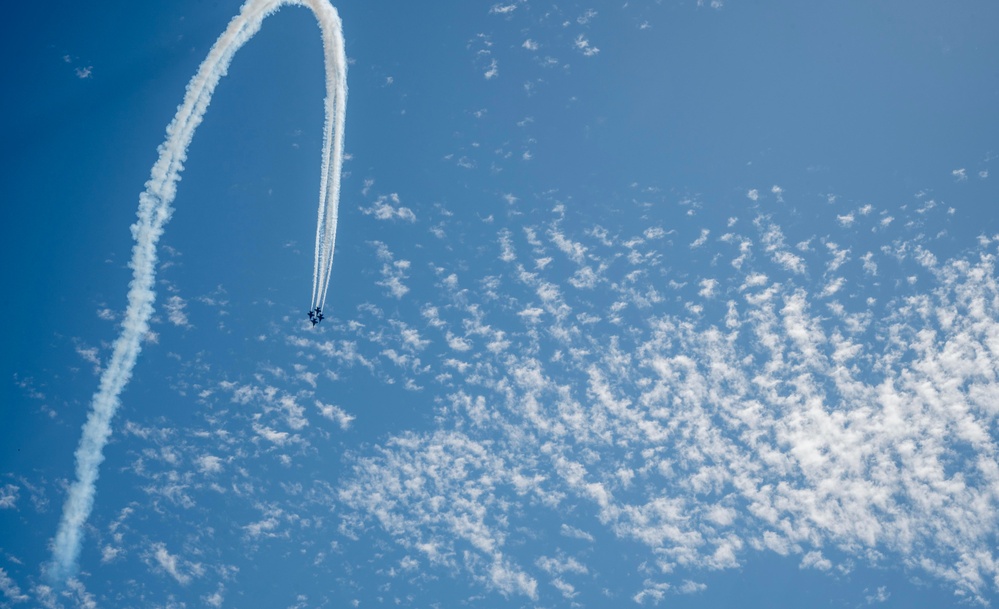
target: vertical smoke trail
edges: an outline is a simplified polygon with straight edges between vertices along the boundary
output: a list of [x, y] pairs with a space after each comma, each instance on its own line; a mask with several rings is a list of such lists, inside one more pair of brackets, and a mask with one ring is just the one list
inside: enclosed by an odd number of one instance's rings
[[336, 222], [341, 170], [346, 94], [346, 66], [341, 20], [327, 0], [247, 0], [214, 45], [187, 86], [184, 99], [166, 130], [166, 139], [158, 148], [159, 155], [140, 199], [136, 222], [130, 227], [135, 240], [130, 263], [133, 272], [121, 334], [114, 344], [112, 356], [102, 375], [76, 454], [76, 479], [70, 488], [59, 527], [53, 542], [53, 560], [46, 573], [55, 584], [64, 582], [75, 573], [81, 546], [82, 527], [92, 510], [103, 450], [110, 434], [110, 423], [120, 403], [120, 394], [130, 380], [153, 309], [157, 243], [172, 212], [171, 206], [190, 142], [207, 109], [216, 86], [227, 70], [235, 53], [258, 32], [264, 18], [284, 5], [302, 5], [313, 11], [322, 32], [326, 70], [326, 113], [317, 237], [317, 258], [314, 270], [314, 299], [323, 299], [332, 262], [332, 247]]
[[344, 144], [344, 131], [347, 89], [346, 82], [346, 57], [343, 48], [341, 24], [334, 10], [335, 27], [323, 29], [324, 48], [338, 48], [339, 52], [327, 55], [326, 68], [327, 95], [325, 101], [326, 123], [324, 133], [322, 174], [320, 190], [320, 205], [318, 209], [313, 287], [312, 308], [324, 306], [331, 272], [337, 222]]
[[[330, 186], [329, 200], [335, 203], [327, 205], [324, 242], [327, 259], [324, 263], [326, 269], [320, 292], [321, 298], [320, 306], [325, 308], [325, 304], [332, 267], [332, 261], [335, 245], [338, 217], [338, 208], [344, 147], [344, 129], [340, 127], [333, 130], [332, 155], [333, 160], [324, 167], [327, 180]], [[346, 78], [333, 79], [336, 91], [333, 97], [332, 110], [333, 121], [338, 125], [344, 125], [346, 116]], [[336, 59], [342, 63], [334, 66], [334, 74], [346, 74], [345, 54], [341, 53]], [[329, 153], [327, 140], [324, 144], [324, 152]], [[328, 104], [327, 111], [331, 110]]]

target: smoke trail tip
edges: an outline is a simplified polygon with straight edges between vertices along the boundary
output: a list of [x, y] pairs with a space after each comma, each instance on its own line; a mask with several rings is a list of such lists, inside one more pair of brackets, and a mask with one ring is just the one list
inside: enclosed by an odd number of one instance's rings
[[76, 577], [78, 571], [75, 560], [68, 564], [61, 560], [57, 559], [46, 563], [42, 566], [42, 572], [43, 580], [51, 587], [53, 592], [58, 593], [65, 589], [70, 581]]

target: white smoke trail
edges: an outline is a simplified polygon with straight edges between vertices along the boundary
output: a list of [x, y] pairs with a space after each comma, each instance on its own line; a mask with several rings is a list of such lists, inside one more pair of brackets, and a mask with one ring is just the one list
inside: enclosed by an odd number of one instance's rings
[[327, 54], [326, 71], [326, 81], [328, 85], [325, 109], [326, 123], [324, 134], [322, 174], [320, 192], [320, 205], [318, 210], [312, 308], [324, 307], [331, 271], [338, 217], [338, 206], [344, 146], [344, 132], [347, 90], [346, 83], [346, 58], [342, 48], [342, 31], [323, 28], [324, 48], [341, 47], [341, 53]]
[[317, 236], [317, 249], [313, 301], [325, 299], [335, 235], [342, 157], [346, 94], [346, 64], [341, 22], [337, 11], [325, 0], [247, 0], [214, 45], [187, 87], [184, 99], [166, 130], [167, 135], [140, 200], [137, 220], [131, 228], [135, 243], [130, 264], [133, 272], [122, 330], [114, 345], [112, 356], [100, 380], [76, 455], [76, 480], [70, 488], [59, 527], [53, 542], [53, 561], [47, 573], [51, 580], [60, 584], [74, 575], [81, 547], [82, 526], [92, 510], [103, 450], [110, 434], [110, 423], [120, 403], [120, 394], [130, 379], [153, 308], [157, 243], [172, 212], [171, 206], [190, 142], [207, 109], [216, 85], [225, 74], [235, 53], [258, 32], [264, 18], [285, 5], [304, 5], [314, 13], [322, 32], [326, 70], [327, 99]]
[[[333, 130], [332, 155], [333, 162], [325, 162], [324, 171], [324, 183], [328, 183], [331, 190], [328, 197], [333, 201], [339, 201], [344, 143], [344, 131], [341, 127]], [[319, 291], [321, 296], [320, 306], [325, 307], [325, 303], [332, 266], [332, 259], [335, 245], [338, 217], [338, 205], [327, 205], [327, 216], [324, 224], [325, 230], [324, 240], [326, 259], [322, 268], [326, 269], [324, 278]], [[336, 91], [331, 105], [328, 100], [327, 111], [331, 112], [335, 124], [340, 125], [345, 124], [346, 78], [333, 80]], [[346, 63], [335, 66], [337, 73], [346, 74]], [[329, 155], [328, 143], [328, 138], [324, 144], [324, 151]], [[345, 58], [342, 53], [338, 59], [345, 62]], [[326, 77], [330, 77], [329, 68]], [[325, 156], [324, 161], [331, 157]]]

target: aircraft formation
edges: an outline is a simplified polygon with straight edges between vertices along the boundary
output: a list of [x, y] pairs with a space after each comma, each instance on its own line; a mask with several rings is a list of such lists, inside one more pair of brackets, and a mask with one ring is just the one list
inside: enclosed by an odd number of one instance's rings
[[317, 307], [309, 311], [308, 316], [311, 322], [313, 327], [324, 319], [324, 315], [321, 307], [317, 306]]

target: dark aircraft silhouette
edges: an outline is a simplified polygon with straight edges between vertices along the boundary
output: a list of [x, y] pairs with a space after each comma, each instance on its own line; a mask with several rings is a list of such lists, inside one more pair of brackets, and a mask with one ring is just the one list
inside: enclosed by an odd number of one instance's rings
[[320, 307], [317, 306], [315, 309], [309, 311], [308, 316], [311, 323], [313, 327], [323, 320], [324, 316]]

